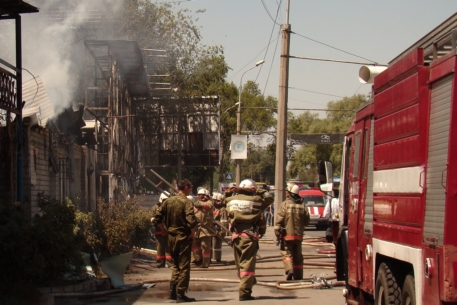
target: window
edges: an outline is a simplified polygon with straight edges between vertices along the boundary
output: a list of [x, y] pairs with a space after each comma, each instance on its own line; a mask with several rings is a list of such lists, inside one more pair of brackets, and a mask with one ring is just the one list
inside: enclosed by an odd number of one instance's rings
[[356, 133], [355, 138], [355, 145], [353, 170], [353, 178], [358, 178], [360, 158], [360, 147], [361, 133], [360, 131]]

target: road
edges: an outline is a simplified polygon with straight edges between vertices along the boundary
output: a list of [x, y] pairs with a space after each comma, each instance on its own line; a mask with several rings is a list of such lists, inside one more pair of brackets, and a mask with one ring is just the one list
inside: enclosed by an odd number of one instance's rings
[[[105, 303], [112, 305], [140, 305], [156, 303], [173, 303], [173, 301], [166, 299], [168, 292], [170, 273], [169, 268], [152, 268], [146, 265], [132, 265], [124, 276], [125, 284], [136, 284], [142, 282], [156, 282], [154, 287], [127, 292], [91, 299], [56, 299], [55, 305], [85, 305]], [[238, 303], [238, 286], [236, 272], [233, 265], [227, 265], [225, 269], [232, 270], [221, 270], [221, 266], [213, 266], [203, 271], [192, 269], [190, 286], [187, 295], [196, 298], [198, 303], [202, 303], [206, 305], [217, 304], [224, 301], [228, 304]], [[255, 285], [252, 293], [257, 299], [247, 303], [252, 304], [272, 305], [282, 301], [287, 302], [287, 305], [298, 304], [316, 305], [327, 304], [345, 304], [342, 294], [342, 287], [335, 287], [327, 289], [311, 289], [283, 290], [273, 287]], [[268, 227], [265, 235], [260, 241], [259, 256], [269, 262], [258, 262], [256, 272], [257, 281], [271, 284], [285, 279], [283, 265], [279, 256], [279, 248], [275, 245], [273, 227]], [[332, 267], [314, 269], [305, 265], [304, 270], [304, 278], [308, 277], [312, 274], [328, 276], [334, 275]], [[323, 245], [319, 247], [303, 244], [304, 255], [317, 255], [317, 249], [327, 247]], [[222, 261], [233, 261], [233, 254], [231, 248], [224, 244]], [[313, 228], [309, 228], [305, 233], [305, 237], [323, 237], [326, 231], [317, 231]], [[333, 260], [327, 258], [318, 261], [326, 261]], [[308, 262], [318, 260], [309, 258]]]

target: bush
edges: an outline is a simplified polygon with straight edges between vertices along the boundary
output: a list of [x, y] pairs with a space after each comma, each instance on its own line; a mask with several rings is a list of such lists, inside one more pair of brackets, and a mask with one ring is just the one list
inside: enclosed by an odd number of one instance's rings
[[150, 229], [151, 225], [150, 220], [152, 216], [150, 211], [141, 208], [133, 198], [126, 201], [108, 204], [100, 199], [97, 204], [97, 211], [94, 213], [77, 212], [77, 216], [79, 227], [86, 241], [87, 247], [93, 249], [100, 259], [126, 253], [132, 251], [134, 247], [143, 247], [147, 244], [150, 237]]
[[41, 215], [37, 215], [31, 219], [22, 208], [15, 207], [9, 202], [0, 202], [0, 252], [0, 304], [33, 304], [40, 295], [36, 287], [50, 285], [63, 281], [67, 273], [81, 273], [83, 262], [80, 251], [81, 239], [74, 234], [75, 218], [75, 207], [69, 202], [61, 202], [46, 196], [41, 196], [38, 203], [41, 210]]

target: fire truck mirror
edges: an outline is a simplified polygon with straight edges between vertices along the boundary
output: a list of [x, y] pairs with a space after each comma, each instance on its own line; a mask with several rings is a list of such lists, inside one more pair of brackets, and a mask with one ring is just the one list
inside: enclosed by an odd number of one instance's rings
[[328, 161], [324, 161], [320, 160], [319, 162], [318, 169], [319, 184], [321, 185], [326, 184], [333, 183], [333, 167], [332, 163]]

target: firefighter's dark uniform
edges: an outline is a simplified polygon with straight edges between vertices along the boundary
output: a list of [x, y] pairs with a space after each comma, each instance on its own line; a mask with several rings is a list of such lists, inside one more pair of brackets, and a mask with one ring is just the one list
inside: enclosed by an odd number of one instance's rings
[[280, 230], [281, 227], [285, 228], [285, 234], [284, 238], [285, 242], [284, 249], [281, 249], [281, 254], [283, 258], [284, 266], [286, 274], [293, 271], [293, 276], [295, 280], [303, 279], [303, 260], [302, 247], [303, 233], [305, 228], [309, 223], [310, 219], [310, 215], [308, 210], [304, 203], [302, 198], [294, 199], [291, 197], [281, 203], [277, 216], [277, 220], [275, 224], [275, 230]]
[[240, 279], [239, 294], [240, 300], [251, 298], [252, 288], [256, 282], [255, 273], [256, 257], [259, 246], [259, 236], [265, 234], [266, 228], [266, 223], [264, 211], [274, 200], [266, 190], [257, 189], [256, 194], [249, 193], [231, 194], [226, 192], [226, 197], [225, 201], [230, 222], [232, 234], [231, 238], [234, 251], [235, 261]]
[[[171, 257], [167, 250], [167, 241], [168, 239], [164, 232], [163, 232], [159, 229], [157, 225], [154, 225], [155, 230], [156, 250], [157, 251], [156, 258], [158, 265], [157, 267], [163, 267], [165, 266], [165, 262], [168, 262], [168, 266], [171, 258]], [[155, 215], [162, 204], [160, 203], [152, 207], [151, 212], [152, 210], [152, 215]], [[154, 222], [154, 218], [153, 217], [152, 222]]]
[[178, 295], [183, 295], [188, 289], [190, 278], [190, 270], [191, 250], [192, 242], [188, 239], [191, 233], [191, 229], [197, 225], [194, 212], [194, 207], [191, 201], [185, 195], [179, 194], [166, 200], [157, 211], [154, 217], [156, 223], [162, 223], [167, 228], [168, 236], [168, 241], [167, 245], [171, 258], [169, 262], [170, 268], [172, 272], [170, 283], [170, 291], [173, 290], [173, 284]]
[[[217, 233], [220, 237], [221, 238], [215, 237], [213, 239], [213, 257], [217, 262], [221, 261], [222, 255], [222, 239], [227, 235], [226, 231], [216, 226], [215, 225]], [[219, 222], [227, 229], [228, 229], [228, 216], [226, 208], [221, 204], [219, 205], [215, 205], [213, 215], [215, 220]]]
[[195, 262], [205, 268], [209, 267], [211, 260], [211, 247], [212, 237], [215, 236], [215, 231], [213, 222], [212, 218], [208, 217], [203, 211], [205, 211], [208, 215], [212, 216], [214, 208], [212, 203], [209, 199], [208, 201], [198, 201], [194, 204], [195, 206], [194, 212], [196, 217], [198, 221], [198, 227], [196, 231], [194, 241], [192, 247], [192, 251], [194, 258]]

